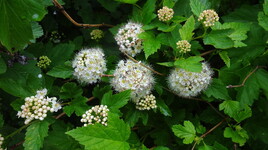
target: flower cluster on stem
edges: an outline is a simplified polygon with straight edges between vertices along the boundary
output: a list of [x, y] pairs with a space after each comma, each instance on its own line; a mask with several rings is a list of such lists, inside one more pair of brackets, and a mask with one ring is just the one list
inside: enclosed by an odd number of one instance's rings
[[73, 66], [74, 70], [73, 74], [76, 79], [83, 84], [90, 84], [95, 83], [99, 80], [101, 79], [101, 75], [107, 70], [105, 61], [104, 54], [100, 48], [93, 48], [89, 49], [84, 49], [79, 52], [75, 57], [72, 63], [72, 68]]
[[141, 110], [147, 110], [154, 109], [157, 107], [156, 103], [156, 99], [154, 95], [150, 94], [151, 95], [147, 95], [143, 97], [136, 101], [136, 109]]
[[172, 8], [167, 8], [169, 7], [165, 6], [161, 9], [160, 9], [157, 11], [159, 20], [164, 22], [167, 21], [171, 20], [173, 18], [174, 12]]
[[145, 32], [144, 31], [141, 24], [132, 22], [128, 22], [127, 24], [120, 28], [119, 29], [117, 34], [115, 37], [115, 39], [116, 41], [119, 46], [119, 50], [122, 52], [124, 52], [132, 56], [132, 57], [136, 56], [136, 54], [140, 53], [143, 47], [142, 44], [142, 39], [140, 39], [138, 38], [138, 34], [143, 33], [141, 32]]
[[96, 123], [99, 123], [105, 126], [107, 126], [108, 114], [109, 110], [106, 105], [97, 105], [93, 107], [87, 111], [82, 116], [81, 122], [84, 123], [84, 126], [92, 125]]
[[168, 78], [168, 83], [171, 90], [172, 90], [180, 96], [183, 97], [193, 97], [197, 95], [202, 91], [206, 89], [211, 82], [213, 73], [212, 69], [211, 69], [207, 63], [202, 63], [202, 70], [200, 73], [196, 72], [190, 72], [180, 68], [176, 68], [172, 70]]
[[146, 68], [140, 65], [140, 63], [136, 63], [128, 59], [126, 60], [121, 60], [118, 64], [116, 69], [114, 72], [114, 77], [111, 81], [111, 84], [115, 91], [121, 92], [129, 89], [132, 90], [131, 97], [134, 101], [146, 95], [150, 94], [154, 84], [154, 78], [152, 72]]
[[176, 43], [177, 47], [180, 51], [180, 53], [186, 53], [191, 51], [191, 44], [186, 40], [183, 40], [179, 41]]
[[104, 37], [104, 35], [103, 31], [99, 29], [94, 29], [96, 30], [92, 30], [90, 34], [91, 35], [91, 39], [98, 41], [99, 40]]
[[51, 97], [51, 98], [46, 96], [47, 94], [47, 89], [43, 89], [36, 92], [37, 93], [35, 96], [27, 97], [25, 99], [25, 104], [21, 106], [21, 111], [18, 111], [17, 116], [26, 119], [24, 123], [27, 124], [33, 120], [35, 119], [44, 120], [44, 119], [49, 111], [52, 112], [57, 112], [61, 107], [60, 103], [57, 102], [57, 98], [55, 97]]
[[209, 27], [214, 26], [215, 22], [219, 21], [219, 19], [218, 15], [214, 10], [208, 9], [209, 10], [204, 10], [199, 16], [198, 21], [202, 21], [202, 23], [203, 23], [205, 27]]
[[38, 60], [39, 60], [37, 64], [38, 67], [41, 68], [45, 69], [50, 65], [51, 61], [47, 56], [40, 56]]

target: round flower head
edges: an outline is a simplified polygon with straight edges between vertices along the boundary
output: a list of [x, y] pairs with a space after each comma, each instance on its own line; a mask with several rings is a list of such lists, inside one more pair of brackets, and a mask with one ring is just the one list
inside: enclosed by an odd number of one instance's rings
[[202, 21], [202, 22], [205, 26], [206, 27], [210, 27], [214, 25], [215, 23], [215, 22], [219, 21], [219, 18], [217, 13], [213, 10], [209, 9], [210, 10], [204, 10], [199, 16], [198, 21]]
[[90, 34], [91, 35], [91, 39], [99, 41], [97, 40], [99, 40], [104, 37], [104, 34], [102, 30], [96, 29], [94, 30], [92, 30]]
[[114, 73], [114, 77], [111, 81], [111, 84], [115, 91], [121, 92], [129, 89], [132, 90], [131, 97], [133, 101], [135, 101], [144, 96], [150, 94], [154, 84], [154, 79], [151, 71], [144, 67], [139, 64], [141, 63], [136, 63], [130, 60], [121, 60], [118, 64], [116, 69]]
[[100, 48], [92, 48], [90, 49], [84, 49], [79, 52], [75, 57], [72, 63], [72, 68], [73, 66], [74, 70], [73, 74], [75, 78], [83, 84], [85, 83], [88, 84], [96, 83], [97, 81], [101, 79], [101, 75], [107, 70], [105, 61], [104, 54]]
[[157, 13], [158, 11], [158, 16], [159, 20], [164, 22], [167, 21], [171, 20], [173, 18], [174, 12], [172, 8], [167, 8], [169, 7], [165, 6], [163, 8], [158, 10]]
[[82, 117], [81, 122], [84, 123], [84, 126], [90, 125], [92, 124], [99, 123], [103, 125], [107, 126], [107, 122], [108, 112], [109, 110], [106, 105], [97, 105], [93, 107], [87, 111], [86, 112], [86, 113], [82, 115]]
[[202, 91], [206, 89], [211, 82], [212, 78], [213, 72], [207, 63], [202, 63], [202, 70], [200, 73], [194, 72], [185, 71], [184, 69], [176, 68], [175, 69], [171, 71], [171, 73], [168, 78], [168, 82], [170, 89], [177, 93], [179, 95], [183, 97], [192, 97], [197, 95]]
[[41, 56], [40, 58], [39, 56], [39, 60], [37, 64], [37, 65], [39, 68], [46, 69], [48, 65], [49, 66], [51, 62], [51, 60], [46, 56]]
[[150, 94], [151, 95], [147, 95], [139, 99], [136, 103], [136, 108], [140, 110], [148, 110], [153, 109], [157, 107], [156, 104], [156, 100], [154, 95]]
[[140, 53], [143, 47], [142, 44], [142, 40], [138, 38], [138, 34], [142, 33], [144, 30], [142, 29], [142, 25], [138, 23], [130, 22], [124, 26], [119, 29], [117, 34], [115, 37], [115, 41], [116, 39], [118, 46], [119, 44], [119, 50], [122, 52], [124, 52], [132, 56], [133, 58], [136, 54]]
[[176, 43], [178, 50], [179, 48], [181, 53], [186, 53], [190, 51], [191, 51], [191, 44], [186, 40], [182, 40], [180, 41], [179, 41]]
[[27, 124], [31, 121], [35, 119], [43, 120], [47, 115], [47, 112], [57, 112], [60, 108], [61, 110], [61, 105], [57, 102], [57, 98], [55, 97], [50, 97], [52, 98], [46, 97], [47, 93], [47, 89], [45, 89], [37, 91], [35, 96], [27, 97], [25, 99], [25, 104], [21, 106], [21, 111], [18, 111], [17, 116], [22, 118], [26, 118], [25, 122], [23, 123]]
[[4, 138], [0, 133], [0, 150], [3, 150], [2, 146], [4, 139]]

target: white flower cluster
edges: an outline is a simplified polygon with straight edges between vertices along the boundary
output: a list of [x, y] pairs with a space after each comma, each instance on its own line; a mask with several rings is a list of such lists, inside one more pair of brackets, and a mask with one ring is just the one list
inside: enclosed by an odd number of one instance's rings
[[122, 52], [124, 52], [132, 56], [133, 58], [136, 54], [140, 53], [143, 47], [142, 44], [142, 40], [138, 38], [138, 34], [139, 34], [145, 31], [142, 29], [142, 25], [138, 23], [130, 22], [124, 26], [120, 28], [116, 36], [115, 37], [115, 41], [116, 39], [118, 46], [119, 44], [119, 50]]
[[159, 20], [164, 22], [167, 21], [171, 20], [173, 18], [174, 12], [172, 8], [167, 8], [169, 7], [165, 6], [163, 8], [158, 10], [157, 13], [158, 11], [158, 16]]
[[140, 110], [148, 110], [153, 109], [157, 107], [156, 102], [155, 96], [151, 94], [149, 95], [147, 95], [139, 99], [136, 103], [136, 108]]
[[111, 81], [111, 84], [115, 91], [121, 92], [129, 89], [132, 90], [131, 96], [132, 100], [134, 100], [135, 101], [144, 96], [150, 94], [154, 84], [154, 78], [151, 71], [144, 67], [139, 64], [141, 63], [136, 63], [130, 60], [121, 60], [118, 64], [116, 69], [114, 72], [114, 77]]
[[186, 53], [190, 51], [191, 51], [191, 44], [186, 40], [182, 40], [180, 41], [179, 41], [176, 43], [178, 50], [179, 48], [181, 53]]
[[17, 116], [22, 118], [26, 118], [25, 122], [23, 123], [27, 124], [31, 121], [35, 119], [43, 120], [47, 115], [47, 113], [48, 111], [53, 112], [57, 112], [60, 108], [61, 110], [61, 105], [57, 102], [57, 98], [55, 97], [50, 97], [52, 98], [46, 97], [47, 91], [47, 89], [42, 89], [44, 90], [37, 91], [35, 96], [27, 97], [25, 99], [25, 104], [21, 106], [22, 111], [18, 111]]
[[90, 125], [92, 124], [99, 123], [103, 125], [107, 126], [107, 122], [108, 112], [109, 110], [106, 105], [97, 105], [93, 107], [87, 111], [86, 112], [86, 113], [82, 115], [82, 117], [81, 122], [85, 123], [84, 126]]
[[202, 23], [206, 26], [204, 27], [209, 27], [214, 26], [215, 22], [219, 21], [219, 18], [217, 13], [213, 10], [209, 9], [210, 10], [204, 10], [199, 16], [198, 21], [203, 21]]
[[105, 61], [104, 54], [100, 48], [93, 48], [89, 49], [84, 49], [79, 52], [75, 57], [72, 63], [72, 67], [74, 68], [74, 72], [73, 74], [83, 85], [84, 83], [89, 84], [96, 83], [97, 81], [101, 79], [101, 75], [107, 70]]
[[2, 137], [1, 133], [0, 136], [0, 150], [5, 150], [2, 148], [3, 140], [4, 142], [4, 137]]
[[171, 71], [171, 73], [168, 78], [168, 82], [170, 89], [177, 93], [179, 95], [183, 97], [192, 97], [197, 95], [202, 91], [206, 89], [211, 82], [213, 73], [212, 69], [209, 67], [207, 63], [202, 63], [202, 70], [200, 73], [194, 72], [185, 71], [184, 69], [176, 68], [175, 69]]
[[96, 30], [92, 30], [90, 34], [91, 35], [91, 39], [96, 40], [98, 41], [99, 39], [103, 38], [104, 34], [102, 30], [98, 29], [94, 29]]

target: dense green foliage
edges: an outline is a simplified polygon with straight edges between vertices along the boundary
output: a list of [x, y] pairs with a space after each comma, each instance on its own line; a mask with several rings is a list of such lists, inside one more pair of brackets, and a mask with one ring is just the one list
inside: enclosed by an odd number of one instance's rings
[[[0, 0], [0, 133], [4, 138], [3, 148], [18, 150], [22, 149], [31, 150], [47, 149], [52, 150], [107, 150], [151, 149], [158, 150], [182, 149], [215, 150], [242, 149], [263, 150], [268, 149], [268, 49], [268, 0], [78, 0], [74, 1], [68, 0], [58, 1], [76, 22], [92, 24], [109, 24], [114, 25], [87, 28], [74, 26], [50, 0]], [[81, 84], [73, 75], [72, 61], [76, 53], [83, 48], [101, 47], [104, 51], [108, 70], [104, 74], [112, 75], [119, 61], [128, 58], [120, 50], [114, 38], [121, 26], [126, 24], [129, 20], [143, 24], [143, 31], [138, 37], [142, 39], [143, 51], [137, 55], [135, 59], [151, 66], [157, 72], [154, 76], [155, 82], [152, 93], [156, 98], [157, 108], [152, 110], [137, 110], [131, 99], [131, 90], [116, 93], [110, 84], [111, 76], [103, 76], [99, 82], [94, 84]], [[183, 98], [168, 88], [167, 78], [172, 68], [176, 67], [193, 72], [200, 72], [202, 68], [201, 61], [206, 61], [214, 71], [213, 80], [207, 89], [195, 97]], [[16, 112], [20, 111], [26, 97], [33, 96], [43, 88], [47, 88], [49, 97], [57, 97], [63, 108], [55, 113], [51, 113], [43, 120], [34, 120], [25, 126], [23, 117], [19, 119]], [[107, 126], [97, 124], [84, 127], [80, 121], [83, 114], [95, 105], [107, 105], [109, 109]], [[219, 14], [219, 20], [213, 27], [206, 27], [198, 20], [199, 14], [208, 9], [214, 9]], [[166, 22], [160, 22], [156, 12], [164, 6], [174, 9], [173, 19]], [[191, 45], [191, 51], [183, 55], [178, 49], [176, 43], [181, 40], [187, 40]], [[91, 38], [90, 32], [95, 29], [101, 29], [104, 37], [97, 40]], [[36, 65], [42, 56], [47, 56], [44, 65]]]

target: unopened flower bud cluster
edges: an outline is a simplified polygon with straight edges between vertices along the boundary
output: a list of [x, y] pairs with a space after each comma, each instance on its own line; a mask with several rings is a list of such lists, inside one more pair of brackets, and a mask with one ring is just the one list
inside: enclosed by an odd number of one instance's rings
[[183, 97], [192, 97], [197, 95], [202, 91], [206, 89], [211, 82], [212, 78], [213, 72], [207, 63], [202, 63], [202, 70], [200, 73], [196, 72], [191, 72], [183, 70], [185, 69], [175, 68], [175, 69], [171, 71], [171, 73], [168, 78], [168, 83], [171, 90], [172, 90], [180, 96]]
[[101, 75], [107, 70], [105, 61], [104, 54], [100, 48], [92, 48], [90, 49], [84, 49], [79, 52], [75, 57], [72, 63], [72, 68], [73, 66], [74, 70], [73, 74], [75, 78], [76, 78], [82, 83], [90, 84], [95, 83], [99, 80], [101, 79]]
[[42, 90], [36, 92], [38, 93], [34, 96], [28, 97], [25, 98], [25, 104], [21, 106], [21, 112], [20, 110], [17, 114], [17, 116], [22, 118], [26, 118], [25, 122], [23, 123], [27, 124], [31, 121], [35, 119], [44, 120], [44, 119], [49, 111], [52, 112], [57, 112], [60, 108], [61, 110], [61, 105], [57, 102], [57, 98], [55, 97], [50, 97], [52, 98], [46, 97], [47, 92], [47, 88]]
[[127, 90], [132, 90], [131, 95], [132, 100], [136, 100], [146, 95], [150, 94], [154, 84], [154, 79], [151, 71], [144, 67], [139, 63], [136, 63], [130, 60], [121, 60], [118, 64], [116, 69], [114, 72], [114, 77], [111, 81], [111, 84], [115, 91], [121, 92]]
[[96, 30], [92, 30], [90, 34], [91, 35], [91, 39], [99, 41], [97, 40], [99, 40], [104, 37], [104, 35], [103, 31], [99, 29], [94, 29]]
[[138, 38], [138, 34], [139, 34], [145, 31], [142, 29], [142, 25], [138, 23], [130, 22], [124, 26], [120, 28], [116, 36], [115, 37], [115, 41], [116, 39], [118, 46], [119, 44], [119, 50], [122, 52], [124, 52], [132, 56], [133, 58], [136, 54], [140, 53], [143, 47], [142, 44], [142, 40]]
[[173, 18], [174, 12], [172, 8], [167, 8], [169, 7], [165, 6], [163, 8], [158, 10], [157, 13], [158, 11], [158, 16], [159, 20], [164, 22], [167, 21], [171, 20]]
[[86, 112], [86, 113], [82, 115], [82, 117], [81, 122], [84, 123], [84, 126], [92, 125], [96, 123], [99, 123], [105, 126], [107, 126], [108, 114], [109, 110], [106, 105], [97, 105], [93, 107], [87, 111]]
[[157, 107], [156, 102], [156, 100], [154, 95], [150, 94], [151, 95], [147, 95], [141, 98], [137, 101], [136, 102], [136, 108], [139, 110], [148, 110], [153, 109]]
[[60, 33], [56, 31], [52, 31], [51, 35], [50, 40], [55, 43], [60, 43], [62, 38], [63, 38], [64, 34], [62, 33]]
[[198, 21], [202, 21], [202, 23], [206, 26], [204, 27], [209, 27], [214, 26], [215, 22], [219, 21], [219, 18], [217, 13], [213, 10], [209, 9], [210, 10], [204, 10], [199, 16]]
[[0, 150], [5, 150], [2, 148], [3, 140], [4, 142], [4, 137], [2, 137], [1, 133], [0, 136]]
[[182, 41], [178, 41], [176, 44], [178, 49], [180, 49], [180, 53], [186, 53], [190, 51], [191, 51], [191, 44], [186, 40], [180, 40]]
[[50, 65], [51, 61], [47, 56], [41, 56], [40, 55], [39, 60], [37, 64], [38, 67], [41, 68], [45, 69]]

